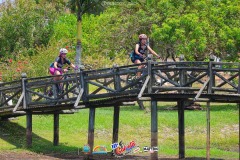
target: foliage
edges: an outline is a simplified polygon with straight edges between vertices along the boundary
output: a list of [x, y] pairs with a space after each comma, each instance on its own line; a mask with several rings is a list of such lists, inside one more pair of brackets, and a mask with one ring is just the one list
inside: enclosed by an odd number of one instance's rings
[[239, 38], [240, 34], [239, 30], [240, 22], [240, 6], [238, 0], [224, 0], [214, 1], [216, 0], [186, 1], [167, 0], [163, 1], [155, 1], [155, 5], [150, 6], [156, 9], [151, 12], [155, 13], [159, 13], [159, 21], [154, 22], [152, 26], [152, 36], [165, 53], [169, 48], [176, 55], [184, 54], [187, 60], [203, 60], [211, 54], [217, 55], [224, 60], [233, 61], [237, 61], [237, 54], [240, 50], [239, 46], [240, 40]]
[[14, 2], [10, 2], [9, 1], [7, 5], [3, 5], [0, 11], [1, 12], [0, 21], [0, 27], [1, 31], [0, 40], [0, 58], [3, 59], [9, 57], [16, 59], [17, 54], [23, 54], [24, 56], [28, 55], [31, 56], [36, 53], [36, 47], [44, 45], [44, 46], [48, 45], [49, 40], [53, 31], [52, 25], [54, 21], [58, 14], [54, 8], [53, 8], [51, 3], [41, 3], [37, 4], [31, 0], [19, 0]]
[[[237, 53], [240, 53], [240, 16], [240, 7], [237, 0], [205, 0], [195, 1], [165, 0], [161, 1], [155, 0], [109, 0], [107, 1], [95, 1], [100, 6], [98, 14], [85, 13], [82, 17], [81, 25], [82, 27], [81, 41], [83, 54], [82, 55], [82, 62], [90, 64], [96, 68], [110, 67], [114, 64], [123, 65], [129, 63], [129, 59], [128, 55], [133, 49], [138, 40], [139, 33], [146, 33], [150, 38], [150, 46], [164, 58], [170, 55], [177, 56], [184, 54], [187, 60], [208, 60], [209, 54], [214, 54], [221, 57], [225, 61], [239, 61]], [[0, 64], [2, 69], [0, 74], [3, 80], [9, 81], [20, 77], [21, 72], [25, 72], [32, 77], [48, 75], [48, 68], [50, 63], [54, 60], [58, 53], [59, 48], [66, 47], [70, 50], [69, 58], [73, 63], [76, 54], [77, 24], [77, 19], [76, 15], [68, 13], [65, 7], [66, 2], [61, 0], [54, 1], [42, 0], [36, 2], [28, 0], [27, 1], [20, 0], [14, 5], [10, 4], [1, 8], [0, 27], [0, 56], [1, 60]], [[24, 64], [28, 63], [19, 67], [19, 63]], [[101, 10], [101, 6], [106, 10]]]
[[[204, 60], [208, 59], [209, 55], [213, 54], [220, 57], [225, 61], [239, 61], [237, 53], [240, 52], [239, 44], [240, 42], [240, 34], [239, 30], [240, 22], [240, 7], [237, 0], [222, 0], [218, 1], [212, 0], [190, 1], [167, 0], [161, 1], [154, 0], [148, 1], [128, 2], [116, 3], [118, 2], [110, 3], [103, 2], [109, 7], [99, 16], [89, 17], [92, 23], [87, 27], [91, 28], [94, 27], [91, 37], [92, 42], [88, 43], [92, 50], [98, 53], [111, 57], [113, 57], [118, 54], [124, 55], [132, 50], [137, 39], [137, 35], [144, 32], [150, 36], [150, 45], [159, 53], [164, 57], [170, 55], [179, 56], [180, 54], [184, 54], [187, 60]], [[83, 34], [88, 31], [86, 28]]]

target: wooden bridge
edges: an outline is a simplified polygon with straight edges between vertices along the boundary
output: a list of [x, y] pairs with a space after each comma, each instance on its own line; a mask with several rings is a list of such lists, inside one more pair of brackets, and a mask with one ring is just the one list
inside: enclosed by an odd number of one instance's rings
[[[207, 133], [206, 137], [207, 147], [207, 159], [210, 159], [210, 102], [231, 103], [240, 103], [240, 63], [204, 62], [158, 62], [148, 61], [143, 69], [139, 70], [138, 65], [118, 66], [103, 69], [82, 71], [66, 75], [67, 78], [60, 81], [53, 81], [52, 77], [27, 78], [26, 74], [22, 74], [22, 79], [20, 80], [0, 84], [0, 115], [1, 119], [25, 115], [27, 123], [26, 129], [27, 143], [28, 147], [32, 145], [32, 114], [54, 114], [54, 145], [58, 145], [59, 141], [59, 114], [72, 113], [80, 109], [89, 109], [89, 120], [88, 143], [92, 151], [94, 144], [94, 135], [95, 109], [98, 107], [114, 107], [113, 137], [112, 142], [118, 142], [119, 118], [120, 107], [127, 102], [142, 101], [151, 101], [151, 146], [158, 146], [158, 129], [157, 102], [162, 101], [177, 102], [178, 106], [179, 146], [179, 158], [185, 158], [184, 112], [184, 101], [201, 102], [207, 102]], [[61, 83], [65, 86], [63, 94], [56, 93], [55, 87], [57, 83]], [[159, 152], [155, 152], [151, 155], [151, 159], [157, 159]], [[134, 78], [137, 72], [143, 72], [141, 78]]]

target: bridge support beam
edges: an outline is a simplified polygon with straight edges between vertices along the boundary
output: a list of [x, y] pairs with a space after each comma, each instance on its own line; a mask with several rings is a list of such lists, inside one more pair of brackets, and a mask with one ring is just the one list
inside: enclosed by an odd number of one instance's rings
[[119, 124], [119, 119], [120, 107], [118, 106], [114, 106], [114, 110], [113, 121], [113, 134], [112, 143], [118, 142], [118, 138]]
[[91, 155], [93, 150], [94, 144], [94, 131], [95, 115], [95, 108], [91, 107], [89, 113], [89, 122], [88, 137], [88, 144], [90, 148], [90, 153]]
[[26, 143], [27, 147], [32, 147], [32, 112], [31, 111], [27, 111], [26, 118]]
[[59, 113], [55, 113], [54, 116], [54, 136], [53, 134], [54, 138], [53, 136], [54, 140], [53, 138], [53, 144], [54, 146], [58, 146], [59, 144]]
[[[151, 147], [158, 147], [158, 118], [157, 105], [157, 101], [153, 100], [155, 101], [151, 101]], [[151, 153], [151, 160], [155, 160], [158, 159], [158, 151], [153, 152], [155, 153]]]
[[184, 129], [185, 131], [184, 126], [184, 101], [182, 100], [180, 100], [176, 103], [178, 103], [178, 124], [179, 140], [179, 159], [185, 158], [185, 133]]
[[210, 160], [210, 102], [207, 102], [207, 111], [206, 115], [207, 119], [207, 136], [206, 147], [207, 145], [206, 152], [206, 159], [209, 160]]

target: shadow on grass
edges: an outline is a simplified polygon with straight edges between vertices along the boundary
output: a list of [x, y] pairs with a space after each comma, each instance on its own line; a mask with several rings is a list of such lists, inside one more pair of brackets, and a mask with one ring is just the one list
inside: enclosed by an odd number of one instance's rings
[[[0, 124], [0, 138], [5, 141], [13, 145], [17, 148], [26, 150], [37, 153], [42, 153], [39, 155], [45, 155], [49, 157], [63, 159], [87, 159], [85, 155], [81, 153], [78, 156], [78, 148], [65, 145], [60, 143], [60, 145], [58, 146], [53, 146], [53, 143], [50, 141], [33, 133], [33, 141], [32, 148], [27, 148], [26, 145], [26, 128], [25, 128], [21, 126], [16, 123], [9, 121], [1, 121]], [[104, 159], [116, 159], [116, 157], [112, 156], [109, 154], [107, 155], [95, 155], [91, 158], [89, 158], [93, 160]], [[149, 156], [133, 155], [127, 155], [122, 158], [123, 159], [150, 159], [150, 154]], [[14, 154], [20, 154], [14, 156], [18, 158], [19, 159], [35, 159], [32, 157], [28, 157], [27, 158], [25, 154], [13, 153]], [[184, 159], [187, 160], [203, 160], [207, 158], [195, 157], [188, 157]], [[168, 160], [173, 159], [179, 159], [177, 158], [171, 158], [159, 157], [160, 159], [164, 159]], [[221, 160], [219, 159], [214, 159], [210, 158], [213, 160]], [[47, 157], [43, 157], [44, 160]], [[12, 157], [12, 153], [10, 153], [11, 155]], [[23, 156], [25, 157], [20, 157]], [[37, 157], [40, 158], [42, 157]]]
[[[218, 103], [220, 104], [215, 103], [214, 104], [210, 104], [210, 111], [238, 111], [239, 109], [238, 105], [234, 103], [230, 104]], [[172, 109], [172, 108], [177, 105], [174, 102], [172, 105], [168, 104], [164, 106], [163, 107], [160, 101], [158, 104], [158, 110], [162, 112], [167, 111], [169, 112], [170, 111], [176, 112], [177, 111], [177, 107], [176, 109]], [[135, 103], [135, 105], [124, 106], [120, 106], [120, 110], [123, 111], [147, 111], [145, 110], [141, 110], [137, 103]], [[197, 112], [206, 111], [206, 104], [201, 104], [202, 110], [184, 110], [187, 111], [192, 111]], [[148, 112], [149, 110], [150, 112], [150, 103], [144, 103], [144, 105]], [[101, 108], [98, 109], [109, 110], [113, 110], [113, 107], [103, 107]]]
[[[33, 133], [32, 142], [32, 146], [31, 148], [27, 148], [26, 145], [26, 128], [25, 128], [21, 126], [16, 123], [9, 121], [0, 121], [0, 138], [5, 141], [16, 147], [18, 149], [22, 149], [37, 153], [42, 153], [40, 154], [51, 156], [56, 158], [60, 158], [62, 157], [61, 154], [64, 153], [74, 153], [76, 156], [78, 152], [78, 148], [76, 147], [67, 146], [63, 144], [60, 143], [59, 146], [53, 146], [53, 142], [50, 141]], [[60, 154], [53, 154], [55, 153], [62, 153]]]
[[[239, 109], [238, 105], [236, 104], [210, 104], [210, 112], [219, 111], [238, 111]], [[177, 111], [177, 107], [171, 106], [158, 106], [158, 110], [163, 111]], [[191, 113], [191, 111], [195, 112], [204, 111], [205, 113], [206, 109], [206, 105], [202, 105], [201, 103], [202, 110], [191, 110], [185, 109], [185, 111], [190, 111]], [[173, 108], [175, 109], [172, 109]]]

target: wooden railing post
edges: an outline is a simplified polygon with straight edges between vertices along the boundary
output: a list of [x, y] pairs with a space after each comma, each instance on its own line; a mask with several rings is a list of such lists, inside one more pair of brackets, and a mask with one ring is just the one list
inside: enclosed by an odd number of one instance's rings
[[150, 76], [150, 79], [148, 83], [148, 92], [149, 94], [152, 93], [153, 79], [154, 76], [152, 70], [152, 64], [153, 66], [152, 61], [152, 55], [147, 55], [151, 57], [148, 57], [148, 64], [147, 62], [148, 68], [147, 67], [148, 71], [148, 73], [147, 71], [149, 78]]
[[[120, 109], [119, 105], [115, 105], [114, 108], [113, 123], [113, 134], [112, 143], [118, 142], [118, 138], [119, 124], [119, 117]], [[121, 89], [121, 82], [119, 72], [119, 67], [118, 69], [117, 65], [115, 65], [113, 66], [114, 70], [114, 88], [117, 92], [118, 91]]]
[[26, 89], [27, 77], [26, 73], [22, 73], [21, 78], [22, 76], [22, 92], [24, 96], [23, 97], [23, 108], [26, 109], [27, 109], [27, 99], [28, 101]]
[[[207, 102], [206, 114], [207, 128], [206, 143], [206, 159], [209, 160], [210, 158], [210, 101]], [[213, 73], [213, 66], [212, 62], [213, 60], [210, 56], [210, 60], [208, 68], [208, 76], [210, 80], [208, 85], [207, 92], [208, 94], [212, 94], [213, 92], [213, 91], [212, 87], [216, 85], [214, 85], [215, 83], [215, 79]]]
[[[184, 109], [186, 101], [184, 101], [184, 99], [177, 101], [178, 109], [178, 127], [179, 143], [179, 159], [185, 158], [185, 124]], [[186, 74], [186, 70], [182, 69], [180, 69], [179, 74], [179, 79], [180, 87], [183, 87], [186, 82], [187, 79]], [[179, 91], [183, 94], [187, 91], [184, 90]], [[182, 57], [182, 61], [184, 60]], [[179, 65], [182, 66], [182, 65], [183, 64]]]
[[84, 90], [82, 97], [83, 102], [84, 101], [87, 101], [89, 99], [87, 98], [89, 91], [88, 84], [86, 80], [85, 79], [87, 75], [88, 74], [84, 73], [85, 72], [81, 70], [80, 73], [80, 78], [81, 88], [85, 89]]
[[121, 84], [119, 72], [119, 69], [117, 65], [115, 65], [113, 66], [114, 76], [114, 88], [117, 92], [118, 91], [121, 89]]

